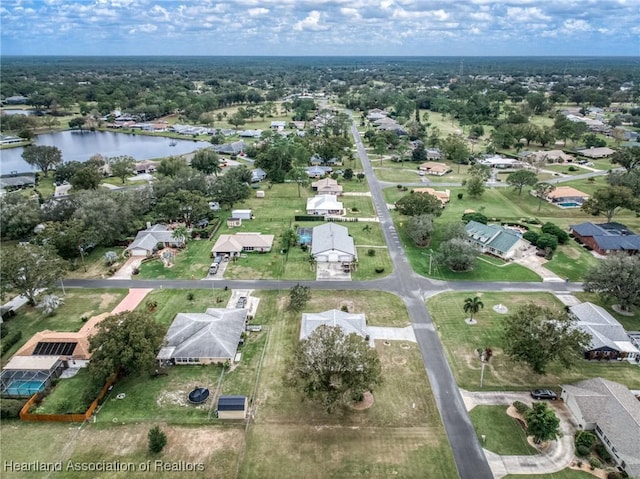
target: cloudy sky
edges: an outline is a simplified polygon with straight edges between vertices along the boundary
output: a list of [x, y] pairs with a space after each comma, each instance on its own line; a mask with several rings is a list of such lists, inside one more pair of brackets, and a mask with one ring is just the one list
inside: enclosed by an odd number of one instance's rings
[[640, 55], [640, 0], [261, 0], [0, 0], [0, 54], [6, 55], [340, 55]]

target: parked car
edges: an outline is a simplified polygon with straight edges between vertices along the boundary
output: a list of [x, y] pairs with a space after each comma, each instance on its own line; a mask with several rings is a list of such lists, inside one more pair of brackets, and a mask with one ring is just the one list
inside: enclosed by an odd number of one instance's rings
[[547, 389], [538, 389], [531, 391], [531, 397], [538, 400], [545, 399], [555, 400], [557, 399], [557, 395], [554, 391]]

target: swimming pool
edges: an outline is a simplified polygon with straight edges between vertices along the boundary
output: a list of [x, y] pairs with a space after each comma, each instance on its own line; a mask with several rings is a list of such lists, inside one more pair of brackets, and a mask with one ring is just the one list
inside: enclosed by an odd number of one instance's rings
[[573, 208], [582, 206], [582, 204], [577, 202], [565, 202], [561, 203], [557, 203], [557, 205], [563, 208]]
[[9, 383], [7, 387], [3, 393], [10, 396], [29, 396], [44, 390], [46, 386], [45, 381], [31, 380], [14, 380]]
[[297, 229], [298, 243], [301, 245], [306, 244], [310, 244], [312, 240], [312, 229], [310, 228], [303, 228], [301, 227]]

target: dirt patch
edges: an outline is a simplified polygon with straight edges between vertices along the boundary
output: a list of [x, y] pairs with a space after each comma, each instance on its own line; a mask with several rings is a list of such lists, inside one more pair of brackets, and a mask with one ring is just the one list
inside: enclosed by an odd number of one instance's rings
[[577, 466], [577, 462], [572, 462], [569, 467], [572, 469], [585, 472], [590, 474], [601, 479], [607, 479], [607, 472], [601, 469], [597, 469], [591, 470], [589, 465], [587, 461], [583, 461], [583, 464], [579, 467]]
[[630, 317], [634, 316], [634, 313], [629, 311], [623, 310], [620, 305], [616, 304], [615, 304], [610, 307], [615, 311], [615, 312], [621, 315]]
[[360, 411], [368, 409], [374, 404], [374, 395], [368, 391], [363, 394], [363, 400], [355, 403], [351, 407], [355, 410]]
[[392, 362], [397, 365], [403, 365], [407, 363], [407, 359], [403, 357], [398, 356], [394, 356], [392, 359]]
[[168, 406], [173, 406], [177, 405], [181, 407], [191, 407], [199, 409], [204, 409], [208, 408], [208, 401], [198, 405], [191, 404], [188, 400], [188, 392], [181, 390], [176, 390], [172, 391], [166, 391], [162, 392], [156, 401], [157, 405], [161, 407]]
[[101, 301], [99, 307], [101, 309], [106, 309], [119, 298], [117, 295], [106, 293], [104, 293], [100, 295]]

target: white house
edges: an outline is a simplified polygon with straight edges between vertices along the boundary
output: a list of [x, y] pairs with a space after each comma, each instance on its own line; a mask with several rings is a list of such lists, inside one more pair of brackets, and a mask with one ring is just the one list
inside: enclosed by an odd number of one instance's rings
[[325, 223], [325, 224], [314, 227], [312, 231], [312, 242], [311, 253], [314, 259], [318, 262], [332, 262], [351, 263], [357, 259], [357, 254], [353, 238], [349, 235], [346, 227], [333, 223]]
[[336, 195], [318, 195], [307, 200], [306, 210], [308, 215], [316, 215], [320, 216], [333, 215], [337, 215], [341, 216], [346, 214], [345, 209], [342, 202], [337, 201]]
[[319, 327], [323, 325], [334, 327], [341, 327], [345, 335], [354, 333], [366, 340], [372, 345], [374, 344], [367, 330], [365, 313], [351, 313], [333, 309], [319, 313], [303, 313], [300, 334], [300, 340], [306, 339], [310, 335]]

